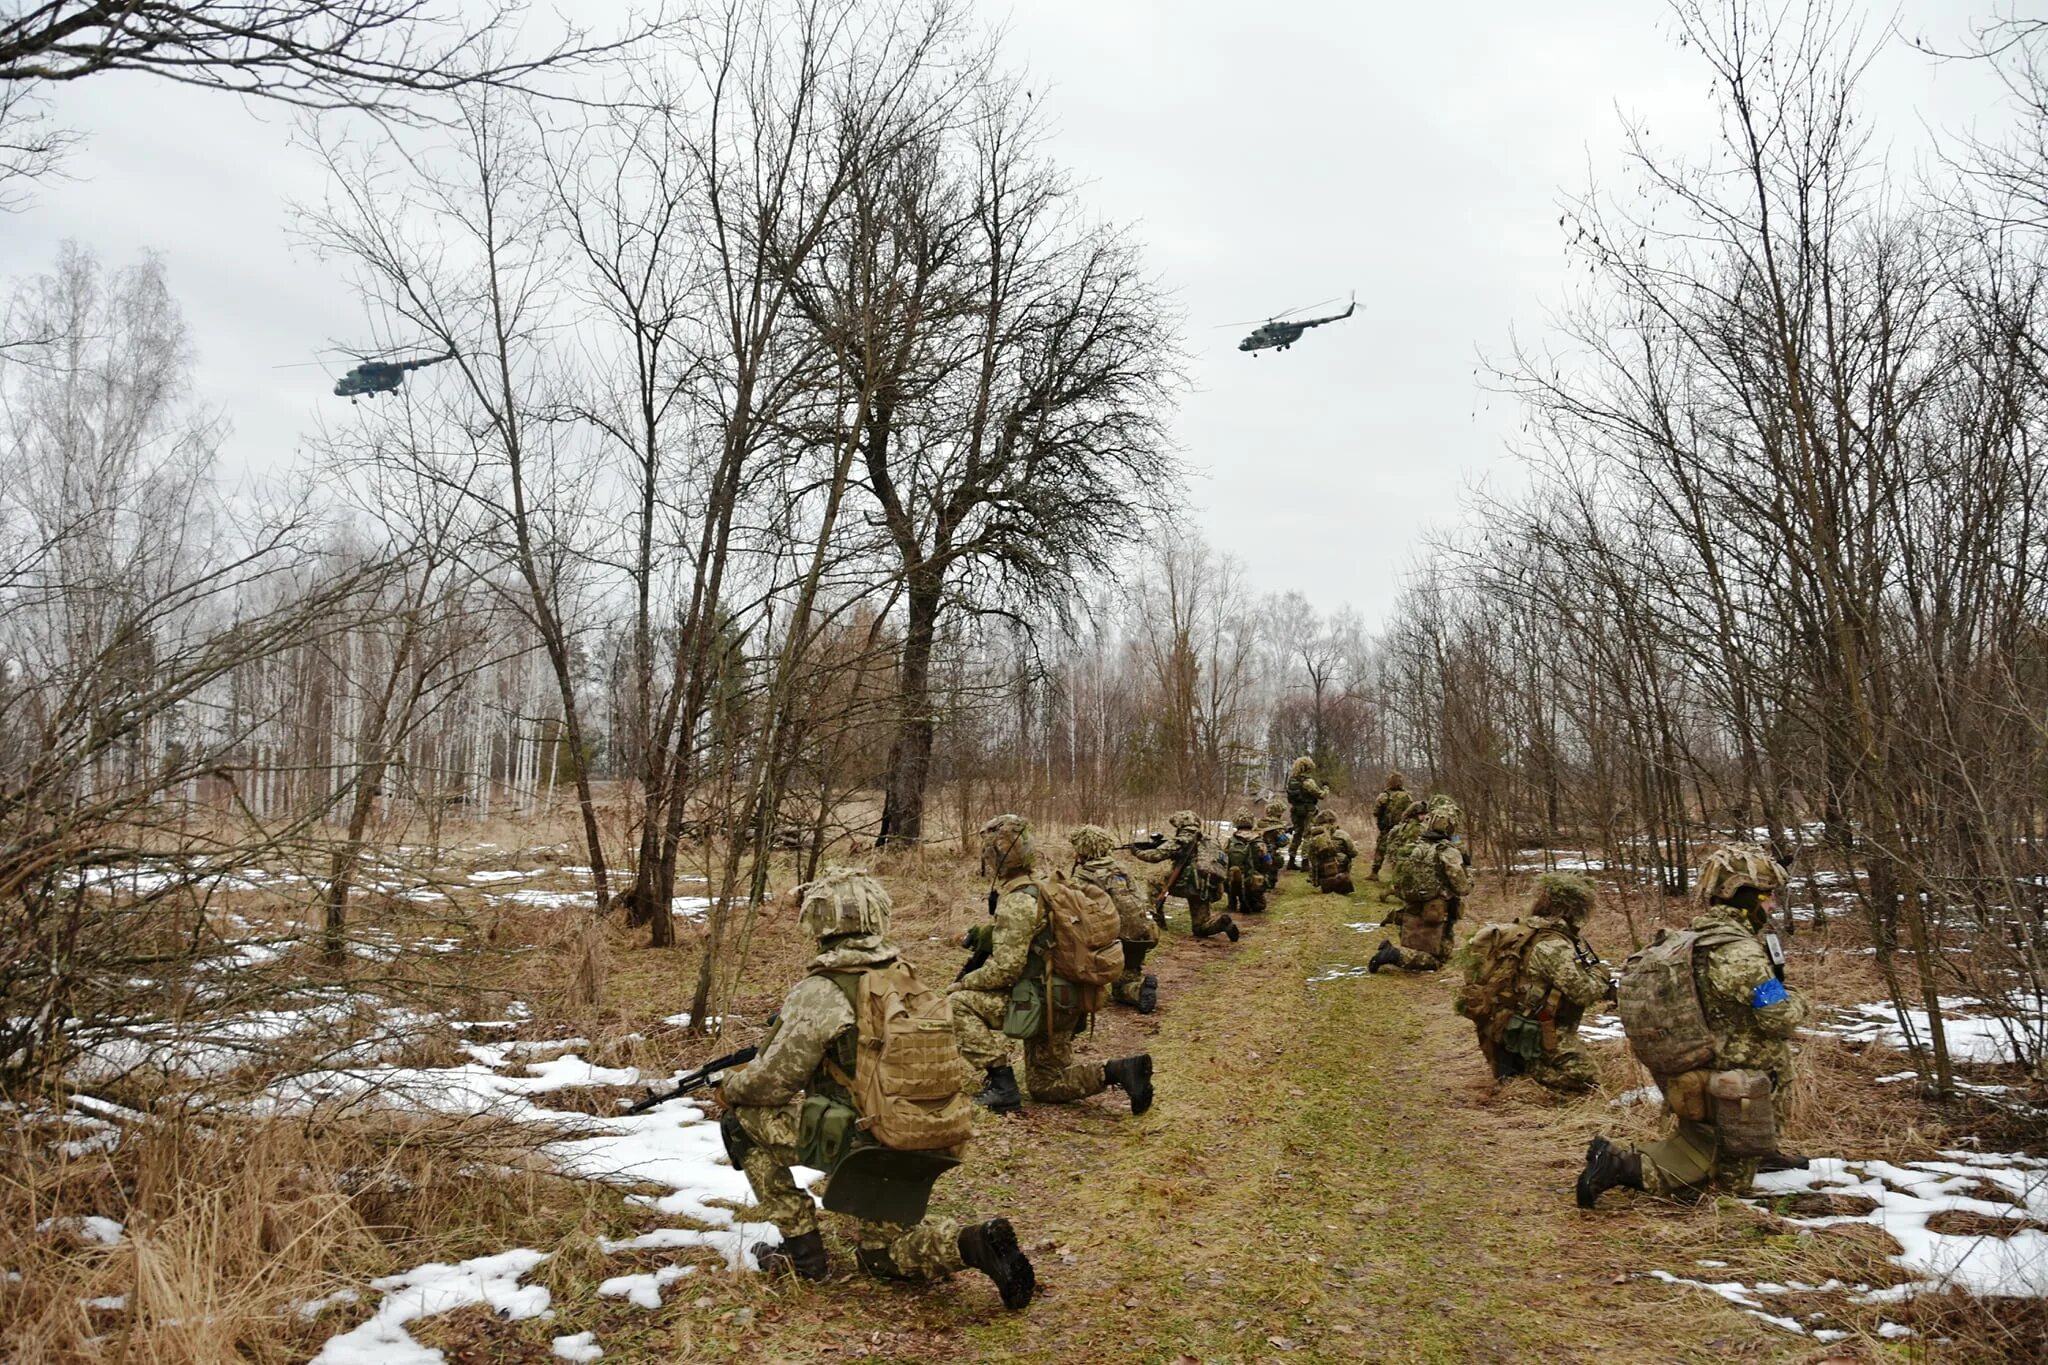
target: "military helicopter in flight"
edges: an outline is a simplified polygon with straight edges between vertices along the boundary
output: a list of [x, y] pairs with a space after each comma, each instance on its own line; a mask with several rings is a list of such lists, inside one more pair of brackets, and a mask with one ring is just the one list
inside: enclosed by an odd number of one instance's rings
[[409, 372], [442, 363], [455, 357], [453, 350], [440, 355], [398, 360], [380, 360], [364, 359], [337, 381], [332, 392], [337, 396], [348, 396], [353, 403], [358, 396], [394, 393], [400, 388]]
[[1308, 329], [1349, 318], [1356, 311], [1355, 293], [1344, 312], [1324, 317], [1294, 318], [1293, 314], [1334, 302], [1334, 299], [1294, 309], [1264, 320], [1238, 344], [1239, 351], [1256, 354], [1259, 350], [1272, 348], [1284, 351], [1290, 348]]

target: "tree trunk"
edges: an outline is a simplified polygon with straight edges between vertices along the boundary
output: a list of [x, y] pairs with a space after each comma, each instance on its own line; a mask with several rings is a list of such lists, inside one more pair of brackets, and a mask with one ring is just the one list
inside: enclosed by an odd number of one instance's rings
[[909, 847], [922, 840], [924, 805], [935, 734], [930, 693], [930, 668], [941, 601], [938, 577], [927, 570], [914, 574], [906, 597], [907, 625], [899, 675], [900, 719], [889, 757], [881, 831], [876, 844], [883, 847]]

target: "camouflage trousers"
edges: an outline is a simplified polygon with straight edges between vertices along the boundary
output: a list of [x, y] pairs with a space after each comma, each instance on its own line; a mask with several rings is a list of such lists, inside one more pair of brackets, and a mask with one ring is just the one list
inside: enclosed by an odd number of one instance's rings
[[1591, 1057], [1573, 1042], [1561, 1041], [1556, 1049], [1522, 1061], [1522, 1073], [1553, 1092], [1574, 1094], [1592, 1091], [1599, 1086], [1599, 1075]]
[[1730, 1157], [1721, 1152], [1718, 1131], [1712, 1123], [1680, 1119], [1672, 1133], [1640, 1148], [1643, 1187], [1647, 1193], [1668, 1197], [1697, 1197], [1713, 1186], [1739, 1195], [1748, 1191], [1756, 1173], [1756, 1160]]
[[1377, 880], [1382, 864], [1387, 852], [1388, 830], [1380, 830], [1375, 840], [1374, 853], [1369, 874], [1370, 879]]
[[1318, 809], [1319, 803], [1291, 805], [1290, 812], [1292, 821], [1291, 838], [1288, 850], [1288, 866], [1296, 866], [1299, 857], [1305, 851], [1310, 823]]
[[1441, 970], [1452, 951], [1455, 914], [1440, 898], [1421, 905], [1411, 904], [1389, 916], [1386, 926], [1398, 930], [1400, 941], [1395, 948], [1399, 955], [1397, 965], [1406, 971], [1433, 972]]
[[1134, 1007], [1138, 1004], [1144, 976], [1144, 960], [1155, 944], [1148, 941], [1136, 941], [1126, 938], [1121, 943], [1124, 960], [1123, 970], [1112, 988], [1112, 999], [1117, 1003]]
[[1260, 874], [1242, 874], [1235, 885], [1226, 884], [1226, 909], [1232, 913], [1263, 913], [1267, 907], [1266, 881]]
[[[1072, 1055], [1073, 1038], [1083, 1017], [1053, 1016], [1044, 1035], [1024, 1041], [1024, 1081], [1033, 1099], [1045, 1103], [1067, 1103], [1106, 1089], [1100, 1062], [1075, 1062]], [[957, 990], [949, 996], [956, 1041], [965, 1060], [983, 1073], [995, 1067], [1012, 1064], [1008, 1039], [1000, 1030], [1008, 1008], [1008, 993]]]
[[1188, 907], [1192, 932], [1196, 937], [1205, 938], [1221, 932], [1221, 921], [1223, 917], [1216, 909], [1214, 901], [1189, 899], [1186, 903]]
[[[791, 1169], [798, 1162], [797, 1143], [801, 1102], [778, 1106], [731, 1106], [721, 1127], [729, 1156], [748, 1178], [759, 1218], [773, 1222], [784, 1241], [819, 1231], [818, 1211], [813, 1199], [796, 1185]], [[885, 1278], [922, 1281], [942, 1279], [965, 1266], [958, 1247], [959, 1227], [952, 1220], [928, 1217], [910, 1229], [886, 1223], [855, 1222], [858, 1263], [865, 1272]]]

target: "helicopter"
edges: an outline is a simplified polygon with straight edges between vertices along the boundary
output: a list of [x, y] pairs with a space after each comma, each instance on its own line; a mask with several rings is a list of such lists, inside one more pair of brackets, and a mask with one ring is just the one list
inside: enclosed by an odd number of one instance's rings
[[[1355, 293], [1344, 312], [1324, 317], [1291, 320], [1290, 314], [1305, 310], [1298, 308], [1267, 319], [1260, 324], [1237, 345], [1240, 351], [1256, 354], [1259, 350], [1273, 348], [1284, 351], [1290, 348], [1308, 329], [1349, 318], [1356, 311]], [[1310, 305], [1306, 307], [1318, 307], [1323, 305]]]
[[333, 393], [337, 396], [348, 396], [353, 403], [358, 396], [397, 392], [408, 372], [445, 362], [455, 357], [455, 352], [451, 350], [440, 355], [400, 360], [363, 360], [341, 378], [334, 386]]

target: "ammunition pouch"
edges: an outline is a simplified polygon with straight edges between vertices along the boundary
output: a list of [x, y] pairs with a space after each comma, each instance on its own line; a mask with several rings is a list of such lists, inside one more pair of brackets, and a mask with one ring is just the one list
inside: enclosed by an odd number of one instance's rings
[[1055, 974], [1050, 977], [1049, 1012], [1052, 1019], [1068, 1020], [1077, 1015], [1096, 1013], [1102, 1008], [1108, 993], [1107, 985], [1078, 984]]
[[1711, 1100], [1711, 1118], [1724, 1153], [1737, 1158], [1752, 1158], [1776, 1153], [1777, 1141], [1773, 1090], [1769, 1073], [1749, 1070], [1709, 1072], [1705, 1095]]
[[1543, 1030], [1539, 1021], [1518, 1013], [1509, 1015], [1501, 1044], [1503, 1052], [1524, 1061], [1532, 1060], [1544, 1055]]
[[833, 1171], [852, 1149], [859, 1134], [859, 1114], [852, 1107], [822, 1094], [812, 1094], [805, 1099], [800, 1110], [797, 1151], [800, 1164], [824, 1171]]
[[1045, 1033], [1047, 1021], [1047, 1007], [1044, 984], [1037, 972], [1027, 971], [1011, 989], [1002, 1029], [1005, 1036], [1022, 1040], [1036, 1039]]
[[1692, 1070], [1672, 1076], [1656, 1078], [1666, 1104], [1678, 1119], [1695, 1122], [1709, 1122], [1711, 1106], [1707, 1090], [1708, 1080], [1714, 1073], [1704, 1070]]

